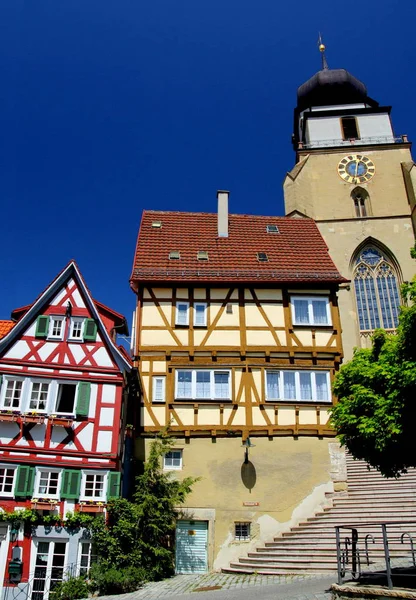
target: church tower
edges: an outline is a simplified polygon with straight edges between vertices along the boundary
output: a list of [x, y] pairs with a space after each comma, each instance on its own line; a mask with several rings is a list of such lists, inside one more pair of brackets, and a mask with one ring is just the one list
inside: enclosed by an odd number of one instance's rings
[[368, 96], [366, 86], [345, 69], [328, 69], [324, 53], [325, 48], [322, 43], [319, 48], [322, 54], [322, 69], [298, 88], [294, 120], [293, 144], [296, 155], [296, 164], [284, 179], [285, 215], [300, 218], [307, 216], [315, 220], [327, 244], [331, 256], [342, 275], [352, 282], [340, 289], [339, 298], [345, 359], [350, 360], [354, 347], [368, 347], [372, 333], [378, 326], [394, 332], [397, 324], [401, 282], [411, 279], [415, 272], [415, 263], [410, 257], [410, 249], [413, 245], [416, 220], [415, 196], [416, 192], [416, 170], [411, 155], [411, 145], [406, 135], [395, 136], [390, 116], [391, 107], [383, 106]]

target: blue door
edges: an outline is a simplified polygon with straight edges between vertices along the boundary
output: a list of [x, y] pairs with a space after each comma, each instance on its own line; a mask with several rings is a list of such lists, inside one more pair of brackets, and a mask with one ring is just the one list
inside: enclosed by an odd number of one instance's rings
[[207, 572], [208, 563], [207, 558], [208, 536], [208, 521], [178, 521], [176, 529], [176, 573], [203, 573]]

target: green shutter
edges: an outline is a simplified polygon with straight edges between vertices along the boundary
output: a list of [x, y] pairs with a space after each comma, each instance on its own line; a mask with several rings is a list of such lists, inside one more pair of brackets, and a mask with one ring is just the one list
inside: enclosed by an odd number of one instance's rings
[[31, 496], [33, 493], [35, 472], [35, 468], [29, 466], [19, 465], [17, 472], [16, 480], [15, 484], [14, 493], [15, 497], [24, 497]]
[[49, 328], [49, 316], [45, 315], [40, 315], [37, 319], [36, 326], [35, 337], [39, 338], [43, 338], [47, 337], [48, 332]]
[[91, 385], [89, 382], [80, 382], [78, 385], [78, 391], [76, 407], [76, 417], [88, 417], [90, 399]]
[[78, 499], [80, 494], [81, 478], [81, 471], [77, 470], [64, 469], [62, 477], [61, 490], [60, 494], [62, 499]]
[[97, 326], [95, 321], [92, 319], [85, 319], [83, 332], [83, 336], [84, 340], [91, 341], [96, 341], [97, 330]]
[[120, 497], [120, 484], [121, 474], [118, 472], [110, 472], [108, 476], [107, 499], [108, 500]]

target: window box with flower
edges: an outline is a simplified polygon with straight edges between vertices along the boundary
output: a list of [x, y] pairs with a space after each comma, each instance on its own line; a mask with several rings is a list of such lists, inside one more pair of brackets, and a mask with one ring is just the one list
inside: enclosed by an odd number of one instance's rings
[[58, 500], [53, 499], [41, 498], [33, 498], [31, 501], [31, 508], [37, 510], [47, 510], [51, 511], [55, 510], [56, 507], [58, 503]]
[[103, 513], [105, 510], [106, 506], [105, 502], [99, 501], [81, 501], [79, 504], [79, 511], [81, 512], [98, 513]]
[[0, 421], [4, 421], [17, 422], [20, 417], [20, 413], [19, 411], [5, 410], [0, 410]]
[[46, 414], [39, 413], [35, 412], [30, 412], [26, 413], [23, 413], [22, 418], [23, 416], [23, 423], [27, 424], [28, 423], [43, 424], [45, 420]]
[[64, 427], [72, 427], [74, 421], [73, 417], [69, 416], [66, 416], [54, 414], [53, 415], [49, 415], [49, 417], [48, 418], [52, 425]]

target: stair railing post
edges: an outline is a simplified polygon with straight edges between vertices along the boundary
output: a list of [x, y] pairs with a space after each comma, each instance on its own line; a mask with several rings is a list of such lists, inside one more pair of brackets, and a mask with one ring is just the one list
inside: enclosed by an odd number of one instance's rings
[[337, 526], [335, 527], [336, 531], [336, 535], [337, 555], [337, 561], [338, 581], [338, 585], [342, 585], [343, 581], [342, 580], [342, 574], [341, 553], [341, 549], [340, 532], [340, 528]]
[[385, 555], [386, 569], [387, 580], [388, 586], [389, 588], [393, 588], [393, 585], [391, 571], [390, 557], [389, 552], [387, 532], [386, 524], [382, 523], [384, 524], [381, 524], [382, 530], [384, 550]]

